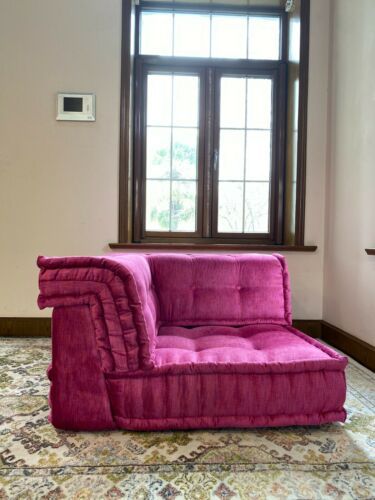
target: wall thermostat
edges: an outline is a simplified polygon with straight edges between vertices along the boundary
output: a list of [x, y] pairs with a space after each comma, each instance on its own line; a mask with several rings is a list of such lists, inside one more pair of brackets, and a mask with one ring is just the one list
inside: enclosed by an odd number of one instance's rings
[[95, 94], [64, 93], [57, 93], [57, 120], [78, 121], [95, 121]]

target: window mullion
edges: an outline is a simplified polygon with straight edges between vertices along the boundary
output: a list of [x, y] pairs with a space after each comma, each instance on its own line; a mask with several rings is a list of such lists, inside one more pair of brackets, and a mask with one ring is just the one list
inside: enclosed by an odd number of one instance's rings
[[214, 95], [215, 77], [213, 68], [206, 68], [205, 89], [204, 96], [205, 108], [202, 123], [204, 123], [204, 134], [205, 140], [203, 174], [203, 201], [202, 205], [203, 215], [203, 232], [202, 237], [207, 238], [212, 237], [212, 199], [213, 177], [214, 147], [213, 133], [214, 129]]

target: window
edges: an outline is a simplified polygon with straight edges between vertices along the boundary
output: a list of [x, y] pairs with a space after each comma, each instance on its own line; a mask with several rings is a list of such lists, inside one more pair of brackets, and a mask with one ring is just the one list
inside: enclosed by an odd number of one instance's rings
[[282, 243], [283, 178], [285, 147], [285, 113], [286, 73], [283, 58], [283, 13], [279, 11], [244, 10], [190, 9], [181, 9], [174, 4], [160, 8], [141, 6], [138, 16], [138, 50], [135, 57], [135, 140], [134, 173], [135, 190], [134, 205], [134, 242], [160, 241]]
[[253, 249], [275, 244], [286, 250], [313, 251], [316, 247], [304, 245], [304, 211], [305, 203], [309, 22], [310, 0], [295, 0], [291, 11], [283, 0], [257, 0], [257, 5], [240, 7], [235, 0], [206, 3], [195, 0], [180, 2], [140, 0], [123, 0], [122, 19], [122, 58], [119, 217], [119, 242], [110, 244], [111, 248], [125, 248], [137, 244], [144, 248], [159, 248], [165, 245], [178, 248], [209, 248], [212, 243], [223, 249], [245, 246]]

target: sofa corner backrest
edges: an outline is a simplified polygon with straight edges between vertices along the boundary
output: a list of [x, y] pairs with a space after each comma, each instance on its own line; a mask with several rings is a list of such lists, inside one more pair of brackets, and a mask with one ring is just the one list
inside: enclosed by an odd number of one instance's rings
[[285, 325], [291, 325], [291, 306], [289, 277], [284, 257], [277, 254], [234, 254], [230, 255], [216, 254], [149, 254], [148, 258], [151, 270], [153, 282], [160, 305], [160, 320], [162, 324], [193, 326], [210, 324], [221, 325], [236, 325], [266, 323]]

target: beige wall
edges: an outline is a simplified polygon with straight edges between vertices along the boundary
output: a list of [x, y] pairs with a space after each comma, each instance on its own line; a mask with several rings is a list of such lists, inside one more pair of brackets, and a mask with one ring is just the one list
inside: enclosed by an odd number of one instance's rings
[[[121, 0], [0, 0], [0, 149], [0, 252], [0, 316], [36, 316], [40, 314], [36, 306], [37, 286], [36, 255], [41, 254], [59, 255], [100, 253], [105, 251], [107, 242], [117, 237], [119, 110], [121, 18]], [[55, 104], [57, 91], [95, 92], [97, 97], [97, 121], [93, 123], [57, 122]]]
[[375, 346], [375, 257], [366, 255], [363, 249], [375, 246], [375, 61], [375, 0], [334, 0], [332, 4], [332, 55], [331, 70], [330, 147], [327, 198], [326, 250], [324, 273], [324, 319], [370, 343]]
[[[107, 243], [117, 239], [119, 105], [120, 67], [120, 0], [0, 0], [0, 253], [0, 316], [27, 316], [50, 315], [49, 311], [39, 312], [36, 306], [37, 288], [37, 272], [35, 261], [37, 254], [56, 255], [101, 254], [107, 251]], [[320, 319], [322, 315], [324, 224], [324, 188], [325, 184], [328, 66], [329, 2], [325, 0], [312, 0], [307, 176], [306, 244], [318, 244], [319, 250], [313, 254], [286, 253], [292, 277], [294, 318]], [[55, 92], [60, 91], [94, 91], [97, 96], [97, 121], [93, 123], [55, 122]]]

